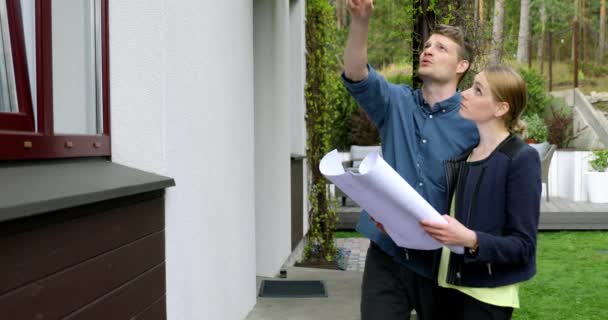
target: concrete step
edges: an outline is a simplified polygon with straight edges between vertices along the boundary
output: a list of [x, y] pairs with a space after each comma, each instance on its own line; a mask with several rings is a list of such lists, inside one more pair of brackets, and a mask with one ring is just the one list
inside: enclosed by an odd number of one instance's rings
[[338, 230], [350, 230], [355, 229], [358, 220], [361, 212], [361, 208], [356, 206], [343, 206], [338, 208], [338, 213], [339, 221], [337, 227]]

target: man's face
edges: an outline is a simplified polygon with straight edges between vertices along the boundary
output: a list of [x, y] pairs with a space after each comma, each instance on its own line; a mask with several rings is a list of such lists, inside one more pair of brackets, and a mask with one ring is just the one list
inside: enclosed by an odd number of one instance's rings
[[446, 82], [457, 81], [462, 73], [465, 72], [468, 66], [468, 61], [459, 59], [460, 46], [456, 42], [445, 36], [433, 33], [425, 43], [423, 50], [420, 56], [419, 75], [423, 80], [427, 79], [439, 82]]

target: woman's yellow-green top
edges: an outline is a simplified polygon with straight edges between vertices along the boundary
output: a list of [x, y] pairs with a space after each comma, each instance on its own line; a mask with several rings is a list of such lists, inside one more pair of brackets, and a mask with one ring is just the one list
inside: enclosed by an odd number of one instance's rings
[[[443, 247], [438, 274], [438, 284], [442, 287], [455, 289], [480, 301], [493, 305], [505, 307], [519, 308], [518, 284], [514, 284], [503, 286], [490, 288], [472, 287], [460, 286], [449, 284], [446, 282], [450, 253], [449, 248]], [[454, 201], [452, 201], [450, 216], [454, 217], [454, 210], [455, 208]]]
[[443, 247], [442, 252], [438, 276], [438, 282], [441, 287], [456, 289], [480, 301], [493, 305], [505, 307], [519, 308], [518, 284], [514, 284], [491, 288], [466, 287], [448, 284], [446, 281], [450, 253], [449, 249]]

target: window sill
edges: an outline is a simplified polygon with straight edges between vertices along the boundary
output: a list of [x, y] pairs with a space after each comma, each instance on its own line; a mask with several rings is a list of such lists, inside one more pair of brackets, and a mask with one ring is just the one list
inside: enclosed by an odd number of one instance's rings
[[84, 205], [106, 200], [152, 191], [164, 189], [175, 185], [174, 179], [120, 165], [104, 159], [96, 158], [82, 158], [28, 162], [10, 162], [0, 164], [0, 222], [33, 216], [48, 212]]

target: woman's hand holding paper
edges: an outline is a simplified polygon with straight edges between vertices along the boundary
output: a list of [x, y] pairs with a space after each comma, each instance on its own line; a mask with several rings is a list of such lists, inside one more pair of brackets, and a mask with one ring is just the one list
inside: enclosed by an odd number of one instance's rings
[[466, 227], [456, 219], [448, 215], [443, 215], [447, 223], [434, 222], [427, 220], [423, 220], [419, 223], [425, 231], [432, 237], [439, 242], [445, 245], [454, 245], [472, 248], [476, 246], [477, 242], [477, 236], [475, 232]]

